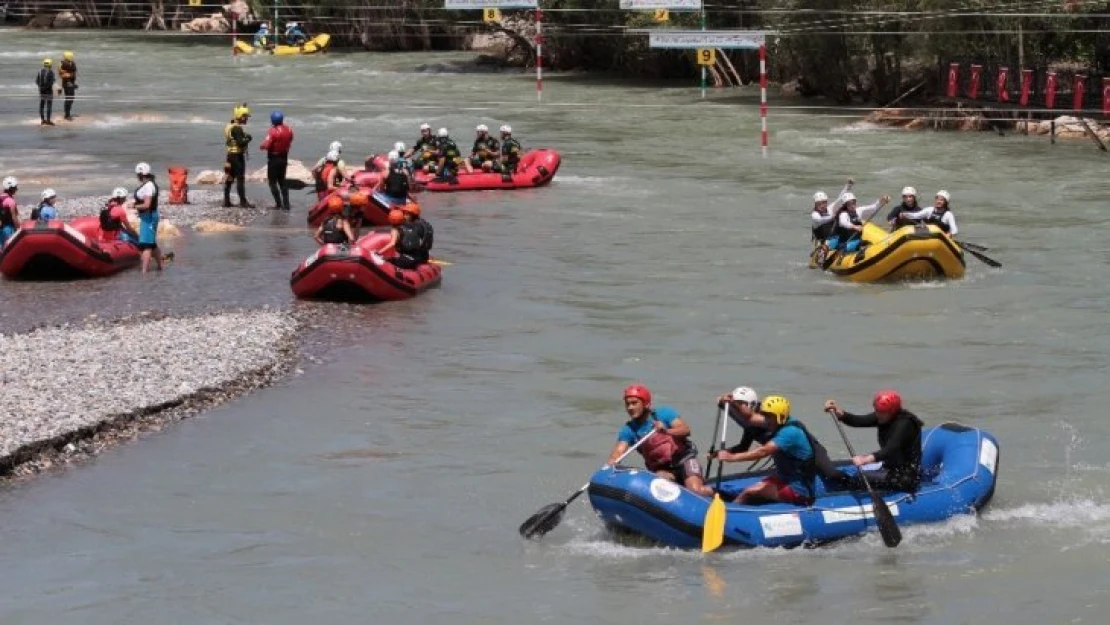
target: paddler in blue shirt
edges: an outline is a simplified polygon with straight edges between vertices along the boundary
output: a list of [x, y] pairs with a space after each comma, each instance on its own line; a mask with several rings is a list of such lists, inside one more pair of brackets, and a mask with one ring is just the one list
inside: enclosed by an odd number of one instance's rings
[[611, 467], [627, 449], [646, 437], [651, 436], [636, 449], [644, 458], [646, 467], [660, 477], [680, 483], [693, 492], [708, 497], [713, 495], [713, 490], [705, 484], [702, 469], [698, 460], [696, 447], [689, 438], [691, 430], [676, 410], [669, 406], [652, 406], [652, 395], [645, 386], [634, 384], [627, 387], [624, 392], [625, 409], [630, 419], [619, 431], [617, 441], [606, 464]]

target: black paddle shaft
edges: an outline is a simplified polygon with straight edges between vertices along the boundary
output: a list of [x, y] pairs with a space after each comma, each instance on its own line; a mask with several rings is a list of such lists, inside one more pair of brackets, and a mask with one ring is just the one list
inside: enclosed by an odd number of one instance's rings
[[[887, 547], [894, 548], [901, 542], [902, 536], [896, 522], [885, 501], [875, 492], [861, 466], [858, 473], [872, 501], [873, 514], [884, 543]], [[828, 410], [850, 455], [854, 458], [856, 454], [850, 442], [842, 425], [833, 410]]]

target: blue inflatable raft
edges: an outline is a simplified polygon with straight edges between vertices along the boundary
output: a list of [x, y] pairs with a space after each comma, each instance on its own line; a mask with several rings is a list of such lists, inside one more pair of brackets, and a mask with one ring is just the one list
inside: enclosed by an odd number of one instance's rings
[[[990, 434], [979, 429], [951, 423], [923, 430], [922, 484], [915, 495], [899, 492], [880, 493], [900, 526], [943, 521], [956, 515], [974, 513], [991, 499], [995, 488], [999, 455], [998, 441]], [[675, 548], [700, 548], [703, 526], [710, 500], [642, 469], [617, 468], [601, 469], [591, 477], [588, 492], [590, 502], [601, 519], [612, 528], [635, 533]], [[860, 534], [875, 528], [871, 500], [866, 492], [829, 491], [818, 477], [817, 498], [810, 507], [778, 503], [762, 505], [727, 504], [724, 544], [742, 547], [790, 547], [805, 544], [820, 544]], [[741, 490], [769, 474], [765, 471], [726, 476], [719, 487], [722, 497], [729, 503]], [[841, 468], [849, 475], [857, 471], [846, 460]]]

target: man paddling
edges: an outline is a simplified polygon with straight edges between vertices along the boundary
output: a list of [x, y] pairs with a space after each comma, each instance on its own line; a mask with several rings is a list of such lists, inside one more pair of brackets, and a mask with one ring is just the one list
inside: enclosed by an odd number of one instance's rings
[[689, 439], [691, 430], [676, 410], [668, 405], [653, 406], [651, 391], [643, 385], [634, 384], [627, 387], [624, 392], [625, 409], [630, 419], [619, 431], [617, 441], [606, 464], [610, 466], [614, 465], [627, 449], [643, 440], [637, 450], [643, 457], [647, 468], [659, 477], [678, 482], [693, 492], [708, 497], [713, 495], [713, 491], [705, 484], [695, 445]]
[[[873, 412], [863, 415], [849, 413], [842, 409], [834, 399], [826, 400], [825, 410], [831, 413], [840, 421], [852, 427], [878, 427], [878, 440], [880, 449], [871, 454], [855, 456], [852, 460], [855, 466], [861, 467], [878, 462], [883, 464], [882, 469], [865, 471], [866, 476], [873, 488], [878, 490], [887, 489], [915, 493], [919, 487], [922, 450], [921, 438], [922, 422], [915, 414], [903, 409], [900, 395], [895, 390], [880, 390], [873, 399]], [[855, 477], [849, 482], [853, 490], [861, 490], [863, 486], [861, 478]]]

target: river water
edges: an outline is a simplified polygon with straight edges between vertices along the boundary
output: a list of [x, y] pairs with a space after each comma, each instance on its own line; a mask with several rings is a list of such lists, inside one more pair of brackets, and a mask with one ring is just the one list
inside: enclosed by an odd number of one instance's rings
[[[281, 105], [297, 134], [293, 156], [309, 162], [340, 138], [349, 162], [415, 136], [418, 123], [449, 127], [465, 144], [475, 123], [511, 123], [525, 146], [555, 146], [565, 157], [555, 184], [539, 191], [424, 197], [446, 268], [443, 287], [411, 302], [370, 307], [296, 304], [287, 287], [288, 274], [314, 247], [302, 225], [307, 199], [237, 235], [189, 235], [174, 243], [179, 258], [163, 276], [128, 273], [101, 282], [45, 288], [0, 283], [6, 332], [35, 324], [156, 310], [179, 314], [243, 307], [293, 308], [305, 320], [303, 361], [295, 377], [141, 441], [109, 451], [83, 467], [0, 491], [0, 622], [15, 623], [715, 623], [1105, 623], [1110, 540], [1108, 387], [1107, 162], [1091, 145], [1012, 136], [886, 132], [861, 126], [844, 113], [793, 108], [795, 100], [772, 102], [770, 159], [759, 156], [757, 91], [713, 92], [703, 103], [694, 85], [645, 85], [567, 75], [550, 77], [538, 107], [531, 76], [414, 72], [452, 55], [331, 54], [319, 57], [231, 59], [225, 46], [196, 46], [177, 38], [3, 31], [0, 35], [0, 172], [21, 175], [24, 204], [49, 183], [65, 198], [131, 183], [134, 162], [218, 169], [221, 162], [221, 129], [234, 101], [251, 102], [255, 137], [261, 138], [269, 108]], [[931, 424], [952, 419], [988, 429], [1002, 441], [997, 497], [983, 516], [904, 530], [904, 544], [887, 551], [875, 535], [816, 550], [763, 550], [706, 556], [617, 541], [603, 531], [583, 498], [544, 542], [524, 545], [515, 528], [541, 505], [568, 497], [605, 458], [623, 419], [621, 387], [639, 379], [686, 416], [703, 446], [711, 440], [715, 396], [741, 384], [790, 396], [797, 414], [835, 451], [839, 438], [819, 407], [829, 395], [862, 410], [877, 387], [897, 386], [911, 408]], [[969, 257], [969, 275], [955, 284], [849, 286], [807, 269], [809, 196], [820, 187], [833, 194], [850, 174], [864, 199], [914, 184], [926, 194], [949, 188], [965, 239], [985, 245], [1005, 267], [993, 271]], [[77, 122], [48, 130], [36, 126], [33, 78], [41, 56], [74, 49], [82, 72]], [[852, 432], [855, 446], [871, 450], [873, 433]]]

